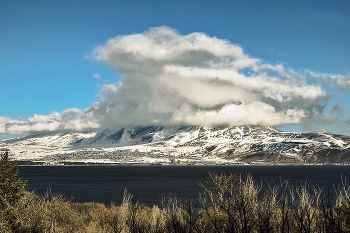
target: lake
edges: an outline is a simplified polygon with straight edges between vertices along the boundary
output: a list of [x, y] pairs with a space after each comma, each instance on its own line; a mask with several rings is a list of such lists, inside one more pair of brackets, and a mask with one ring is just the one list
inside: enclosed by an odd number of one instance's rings
[[177, 166], [164, 166], [150, 165], [136, 166], [18, 166], [20, 179], [27, 180], [27, 190], [36, 190], [37, 194], [44, 195], [49, 189], [53, 193], [59, 193], [63, 194], [70, 200], [80, 202], [100, 202], [108, 205], [112, 202], [119, 204], [122, 202], [123, 194], [125, 187], [133, 196], [133, 201], [138, 201], [150, 206], [154, 204], [160, 205], [162, 197], [176, 197], [183, 201], [189, 201], [198, 203], [199, 194], [203, 189], [197, 184], [208, 176], [208, 172], [252, 174], [256, 181], [265, 180], [269, 182], [278, 182], [282, 179], [288, 179], [292, 185], [300, 181], [307, 181], [313, 184], [326, 185], [330, 184], [336, 186], [341, 184], [341, 176], [344, 179], [350, 175], [350, 166], [279, 166]]

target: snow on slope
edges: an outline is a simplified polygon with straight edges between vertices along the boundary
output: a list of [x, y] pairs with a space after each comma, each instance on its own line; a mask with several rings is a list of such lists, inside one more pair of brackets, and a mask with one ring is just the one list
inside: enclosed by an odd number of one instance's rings
[[185, 161], [207, 161], [212, 160], [237, 162], [242, 161], [253, 162], [296, 163], [315, 163], [331, 162], [338, 156], [337, 162], [347, 162], [350, 158], [348, 151], [350, 144], [350, 137], [321, 130], [306, 133], [290, 132], [283, 132], [270, 127], [200, 127], [184, 126], [182, 127], [146, 127], [124, 128], [112, 130], [79, 132], [55, 132], [28, 136], [0, 141], [0, 148], [9, 148], [15, 159], [22, 160], [67, 161], [85, 161], [122, 162], [128, 161], [149, 163], [150, 161], [160, 162], [175, 158]]

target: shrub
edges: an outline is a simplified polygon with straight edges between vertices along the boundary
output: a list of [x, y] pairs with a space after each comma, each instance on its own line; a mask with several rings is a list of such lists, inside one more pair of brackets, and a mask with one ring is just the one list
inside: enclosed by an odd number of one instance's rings
[[214, 173], [210, 173], [208, 179], [200, 184], [204, 189], [204, 195], [203, 204], [206, 210], [208, 217], [211, 221], [214, 228], [217, 232], [242, 232], [246, 233], [251, 232], [253, 228], [257, 225], [258, 209], [259, 205], [258, 200], [258, 195], [261, 189], [261, 186], [256, 184], [251, 175], [247, 175], [245, 178], [241, 175], [233, 174], [227, 175]]

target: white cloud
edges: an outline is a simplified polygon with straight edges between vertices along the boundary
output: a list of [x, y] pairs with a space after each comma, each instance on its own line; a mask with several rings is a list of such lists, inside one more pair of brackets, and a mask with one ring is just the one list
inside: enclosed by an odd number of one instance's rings
[[97, 79], [100, 79], [101, 77], [99, 73], [94, 73], [93, 77]]
[[0, 117], [0, 133], [24, 134], [31, 133], [41, 132], [45, 131], [72, 130], [78, 131], [86, 129], [90, 129], [99, 127], [99, 123], [95, 120], [91, 118], [91, 114], [86, 110], [82, 110], [73, 108], [71, 109], [65, 109], [62, 113], [54, 112], [48, 115], [41, 115], [35, 114], [27, 120], [18, 120], [2, 117]]
[[344, 91], [349, 90], [350, 90], [350, 75], [348, 74], [344, 76], [344, 75], [333, 74], [329, 74], [317, 73], [309, 70], [305, 70], [305, 75], [306, 75], [308, 79], [310, 79], [315, 82], [316, 81], [322, 82], [327, 84], [333, 86], [337, 87]]
[[[276, 112], [274, 107], [265, 103], [258, 101], [256, 102], [252, 102], [246, 105], [242, 104], [238, 105], [234, 104], [225, 105], [225, 106], [218, 110], [206, 111], [199, 111], [193, 114], [186, 115], [186, 112], [182, 112], [180, 111], [173, 115], [174, 120], [180, 123], [184, 123], [192, 125], [206, 125], [221, 124], [238, 125], [236, 126], [245, 125], [264, 125], [268, 126], [273, 125], [290, 124], [299, 123], [300, 119], [305, 116], [302, 110], [288, 110], [284, 112]], [[274, 122], [273, 124], [270, 122]]]
[[338, 119], [333, 116], [327, 115], [329, 114], [325, 114], [321, 116], [317, 119], [317, 123], [324, 125], [330, 125], [335, 123], [338, 122]]
[[[63, 130], [79, 130], [89, 128], [110, 128], [128, 126], [157, 125], [209, 125], [226, 124], [231, 126], [248, 125], [264, 125], [301, 124], [305, 122], [310, 122], [321, 116], [330, 96], [321, 86], [327, 80], [348, 89], [349, 77], [321, 74], [317, 74], [310, 71], [299, 73], [287, 68], [283, 64], [275, 65], [267, 64], [244, 53], [241, 47], [224, 40], [208, 36], [202, 33], [192, 33], [188, 35], [181, 35], [176, 30], [166, 27], [150, 28], [143, 33], [116, 37], [107, 41], [105, 45], [96, 48], [91, 55], [94, 60], [104, 62], [110, 67], [123, 75], [120, 84], [107, 84], [102, 87], [99, 94], [100, 102], [94, 103], [90, 108], [83, 110], [69, 109], [61, 113], [55, 112], [45, 116], [37, 114], [25, 121], [0, 118], [0, 132], [17, 132]], [[326, 116], [319, 121], [331, 122], [333, 118]], [[309, 79], [315, 80], [314, 84], [306, 84]], [[101, 77], [97, 72], [94, 77]]]
[[[141, 34], [121, 36], [108, 40], [106, 44], [95, 49], [92, 54], [96, 60], [106, 62], [109, 66], [124, 74], [122, 84], [114, 94], [113, 99], [109, 94], [108, 101], [102, 101], [94, 106], [93, 112], [97, 118], [101, 119], [102, 127], [133, 125], [149, 125], [155, 123], [168, 125], [175, 124], [210, 125], [217, 124], [240, 125], [278, 125], [288, 123], [299, 123], [305, 118], [311, 118], [323, 111], [324, 105], [329, 97], [320, 85], [306, 85], [303, 75], [298, 74], [292, 70], [288, 70], [282, 65], [261, 64], [261, 60], [249, 56], [243, 52], [242, 48], [227, 41], [208, 36], [202, 33], [194, 33], [187, 35], [181, 35], [174, 30], [166, 27], [160, 27], [151, 29]], [[247, 76], [248, 71], [252, 74]]]
[[[118, 91], [118, 87], [113, 84], [105, 84], [101, 89], [99, 94], [98, 96], [101, 100], [102, 102], [111, 100], [116, 95]], [[120, 82], [119, 86], [123, 85]]]
[[345, 111], [346, 110], [342, 107], [336, 104], [336, 106], [335, 104], [331, 111], [332, 115], [333, 114], [343, 115]]

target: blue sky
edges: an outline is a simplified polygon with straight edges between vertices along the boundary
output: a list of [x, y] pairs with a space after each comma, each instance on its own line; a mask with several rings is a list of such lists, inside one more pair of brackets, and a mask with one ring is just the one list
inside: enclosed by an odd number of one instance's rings
[[[297, 72], [307, 70], [321, 74], [337, 74], [348, 78], [350, 59], [350, 1], [344, 1], [163, 1], [65, 1], [31, 1], [1, 0], [0, 5], [0, 80], [1, 84], [0, 101], [0, 116], [13, 120], [25, 121], [36, 114], [46, 116], [54, 112], [60, 113], [70, 108], [85, 109], [91, 107], [93, 103], [101, 101], [101, 90], [109, 84], [118, 87], [121, 68], [117, 67], [118, 72], [112, 69], [108, 60], [91, 59], [91, 51], [105, 44], [108, 39], [120, 36], [144, 33], [151, 28], [165, 26], [177, 31], [179, 35], [186, 35], [196, 32], [200, 32], [211, 38], [215, 37], [241, 47], [244, 53], [265, 63], [273, 65], [283, 64], [286, 69], [290, 68]], [[318, 129], [325, 129], [335, 132], [350, 135], [349, 125], [343, 122], [350, 116], [349, 91], [337, 87], [314, 83], [312, 79], [305, 82], [311, 85], [322, 85], [322, 88], [330, 97], [322, 114], [330, 114], [336, 104], [341, 110], [342, 114], [338, 114], [333, 124], [323, 124], [319, 121], [311, 123], [305, 129], [305, 124], [289, 124], [277, 127], [286, 130], [304, 131]], [[98, 73], [100, 78], [93, 77]], [[2, 138], [9, 136], [2, 134]]]

